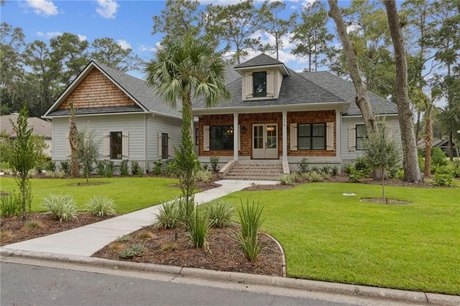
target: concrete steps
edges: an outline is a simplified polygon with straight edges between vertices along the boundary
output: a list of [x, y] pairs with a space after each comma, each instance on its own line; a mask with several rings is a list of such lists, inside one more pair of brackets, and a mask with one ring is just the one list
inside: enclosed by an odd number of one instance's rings
[[236, 162], [233, 166], [227, 173], [225, 176], [226, 179], [251, 180], [278, 180], [279, 176], [283, 174], [283, 167], [281, 161], [266, 161], [262, 162], [256, 161], [245, 161], [243, 162]]

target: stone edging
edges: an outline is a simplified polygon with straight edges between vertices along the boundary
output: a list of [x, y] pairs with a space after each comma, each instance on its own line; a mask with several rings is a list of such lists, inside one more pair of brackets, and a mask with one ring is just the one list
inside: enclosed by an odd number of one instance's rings
[[142, 263], [125, 262], [84, 256], [79, 256], [17, 250], [2, 247], [0, 250], [0, 256], [8, 256], [29, 258], [45, 260], [50, 260], [111, 268], [115, 268], [130, 270], [146, 271], [198, 278], [209, 280], [222, 281], [228, 281], [256, 285], [275, 286], [283, 288], [337, 294], [341, 294], [354, 296], [385, 299], [418, 303], [426, 303], [440, 305], [460, 305], [460, 296], [448, 295], [391, 289], [357, 285], [343, 284], [309, 280], [250, 274], [234, 272], [225, 272], [193, 268]]

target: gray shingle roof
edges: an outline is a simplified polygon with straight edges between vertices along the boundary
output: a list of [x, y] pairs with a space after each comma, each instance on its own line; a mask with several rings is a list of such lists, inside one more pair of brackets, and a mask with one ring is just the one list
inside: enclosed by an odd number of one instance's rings
[[[326, 89], [342, 99], [343, 100], [351, 103], [346, 115], [361, 115], [361, 113], [355, 102], [356, 93], [353, 84], [329, 72], [305, 72], [301, 73], [303, 77], [307, 79], [321, 87]], [[397, 113], [397, 105], [373, 93], [368, 91], [368, 95], [374, 112], [376, 114], [393, 114]]]
[[[52, 135], [52, 126], [50, 122], [41, 119], [36, 117], [29, 117], [27, 121], [29, 128], [33, 128], [33, 135], [42, 136], [46, 138], [51, 139]], [[4, 131], [10, 135], [10, 136], [15, 137], [15, 134], [13, 130], [13, 126], [11, 123], [12, 120], [15, 124], [17, 121], [18, 113], [13, 113], [9, 115], [0, 116], [0, 131]]]
[[[100, 114], [105, 113], [103, 114], [114, 113], [139, 112], [143, 112], [143, 111], [139, 106], [135, 105], [132, 106], [127, 106], [105, 107], [82, 108], [80, 108], [76, 109], [75, 113], [77, 114], [75, 115], [88, 114]], [[66, 109], [59, 109], [49, 114], [52, 116], [66, 116], [70, 115], [70, 110]]]
[[141, 104], [150, 111], [163, 114], [177, 117], [181, 117], [180, 109], [174, 109], [164, 101], [156, 91], [155, 87], [149, 85], [146, 81], [129, 75], [125, 73], [100, 63], [96, 62], [94, 63], [98, 66], [118, 83], [122, 87], [128, 92]]
[[[331, 92], [317, 85], [311, 81], [305, 78], [300, 74], [292, 70], [288, 69], [290, 75], [283, 78], [283, 79], [278, 99], [257, 100], [251, 101], [248, 100], [242, 101], [242, 83], [240, 75], [227, 84], [227, 88], [231, 95], [231, 99], [222, 101], [213, 108], [228, 107], [260, 106], [283, 105], [320, 103], [341, 102], [348, 102], [335, 95]], [[204, 101], [201, 99], [194, 104], [194, 108], [206, 108]]]
[[259, 66], [279, 65], [283, 65], [285, 64], [281, 62], [263, 53], [253, 58], [234, 67], [237, 68], [243, 68]]

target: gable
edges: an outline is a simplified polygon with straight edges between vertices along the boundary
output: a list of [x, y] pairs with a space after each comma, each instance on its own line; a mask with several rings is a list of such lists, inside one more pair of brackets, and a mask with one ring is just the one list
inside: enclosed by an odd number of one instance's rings
[[129, 97], [116, 85], [100, 71], [96, 68], [93, 68], [86, 76], [60, 105], [58, 109], [69, 109], [69, 104], [73, 103], [75, 109], [109, 107], [132, 106], [137, 106], [135, 102]]

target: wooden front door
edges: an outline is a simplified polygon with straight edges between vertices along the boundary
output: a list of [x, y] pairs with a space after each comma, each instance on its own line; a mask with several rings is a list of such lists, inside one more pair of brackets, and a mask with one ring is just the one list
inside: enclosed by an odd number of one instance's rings
[[252, 157], [255, 159], [278, 159], [278, 133], [277, 124], [253, 124], [253, 136]]

